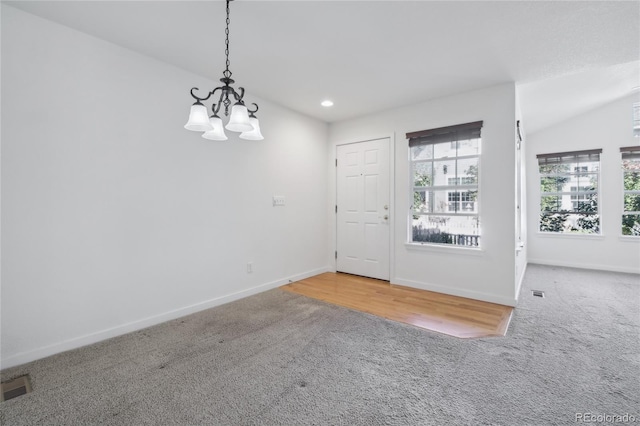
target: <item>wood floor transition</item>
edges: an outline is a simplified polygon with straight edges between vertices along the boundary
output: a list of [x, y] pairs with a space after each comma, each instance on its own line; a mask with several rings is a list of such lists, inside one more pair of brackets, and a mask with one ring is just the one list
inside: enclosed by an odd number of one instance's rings
[[395, 285], [391, 285], [387, 282], [343, 273], [326, 273], [283, 286], [280, 289], [330, 303], [441, 333], [461, 338], [472, 338], [505, 335], [512, 315], [512, 307]]

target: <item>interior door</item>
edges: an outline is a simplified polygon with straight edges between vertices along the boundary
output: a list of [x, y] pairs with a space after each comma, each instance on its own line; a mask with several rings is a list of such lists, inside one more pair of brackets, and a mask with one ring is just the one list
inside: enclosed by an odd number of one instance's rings
[[390, 139], [387, 138], [337, 146], [337, 212], [337, 244], [336, 267], [338, 271], [386, 280], [390, 278], [389, 267], [390, 239], [389, 172], [389, 151]]

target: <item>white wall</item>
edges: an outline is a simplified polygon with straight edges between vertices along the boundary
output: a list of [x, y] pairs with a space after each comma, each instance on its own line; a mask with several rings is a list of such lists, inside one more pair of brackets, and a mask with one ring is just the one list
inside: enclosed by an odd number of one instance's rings
[[[529, 262], [574, 267], [640, 273], [640, 238], [621, 237], [622, 193], [622, 179], [620, 147], [637, 146], [640, 142], [632, 134], [632, 102], [638, 102], [638, 93], [612, 103], [528, 136], [527, 165], [529, 172], [527, 180], [529, 243]], [[538, 226], [540, 202], [539, 178], [536, 154], [561, 152], [602, 148], [600, 182], [601, 236], [562, 235], [544, 234], [538, 232]]]
[[[395, 169], [393, 186], [395, 191], [394, 209], [392, 213], [392, 283], [511, 305], [516, 304], [515, 263], [515, 121], [516, 117], [514, 84], [505, 84], [484, 89], [329, 125], [329, 206], [335, 204], [335, 170], [334, 163], [336, 145], [395, 135], [394, 141]], [[410, 191], [407, 132], [471, 122], [484, 120], [482, 132], [482, 151], [479, 175], [479, 196], [482, 236], [482, 252], [441, 246], [430, 249], [417, 249], [406, 246], [409, 214], [408, 209], [412, 195]], [[332, 238], [328, 249], [332, 252], [335, 246], [335, 215], [330, 215], [329, 232]]]
[[[213, 88], [218, 84], [144, 56], [6, 6], [2, 4], [2, 331], [2, 367], [7, 367], [173, 318], [327, 270], [327, 125], [259, 99], [247, 99], [259, 103], [263, 141], [241, 141], [234, 132], [226, 142], [211, 142], [183, 128], [191, 102], [190, 87]], [[286, 207], [271, 207], [273, 194], [286, 196]], [[254, 273], [247, 274], [246, 262], [254, 262]]]

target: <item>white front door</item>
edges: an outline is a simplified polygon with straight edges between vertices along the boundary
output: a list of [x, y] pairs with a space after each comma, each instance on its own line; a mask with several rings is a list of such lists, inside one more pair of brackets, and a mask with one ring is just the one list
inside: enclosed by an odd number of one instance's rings
[[389, 152], [390, 138], [381, 139], [337, 146], [337, 248], [336, 265], [337, 271], [355, 274], [389, 281], [390, 225], [389, 184]]

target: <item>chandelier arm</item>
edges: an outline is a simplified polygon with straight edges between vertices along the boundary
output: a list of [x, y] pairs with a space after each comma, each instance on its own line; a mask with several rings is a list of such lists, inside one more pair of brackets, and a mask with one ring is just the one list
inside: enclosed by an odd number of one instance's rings
[[215, 90], [209, 93], [206, 97], [202, 98], [194, 94], [194, 90], [200, 90], [196, 87], [193, 87], [190, 92], [192, 97], [198, 101], [199, 102], [205, 101], [209, 99], [213, 94]]
[[238, 104], [244, 105], [243, 99], [245, 90], [243, 87], [238, 87], [239, 94], [234, 90], [233, 89], [233, 94]]
[[251, 115], [249, 116], [252, 116], [257, 112], [259, 108], [257, 104], [256, 103], [252, 103], [253, 106], [255, 106], [255, 110], [247, 109], [249, 114]]
[[219, 90], [223, 91], [222, 87], [217, 87], [211, 91], [209, 95], [209, 97], [215, 95], [215, 92]]

